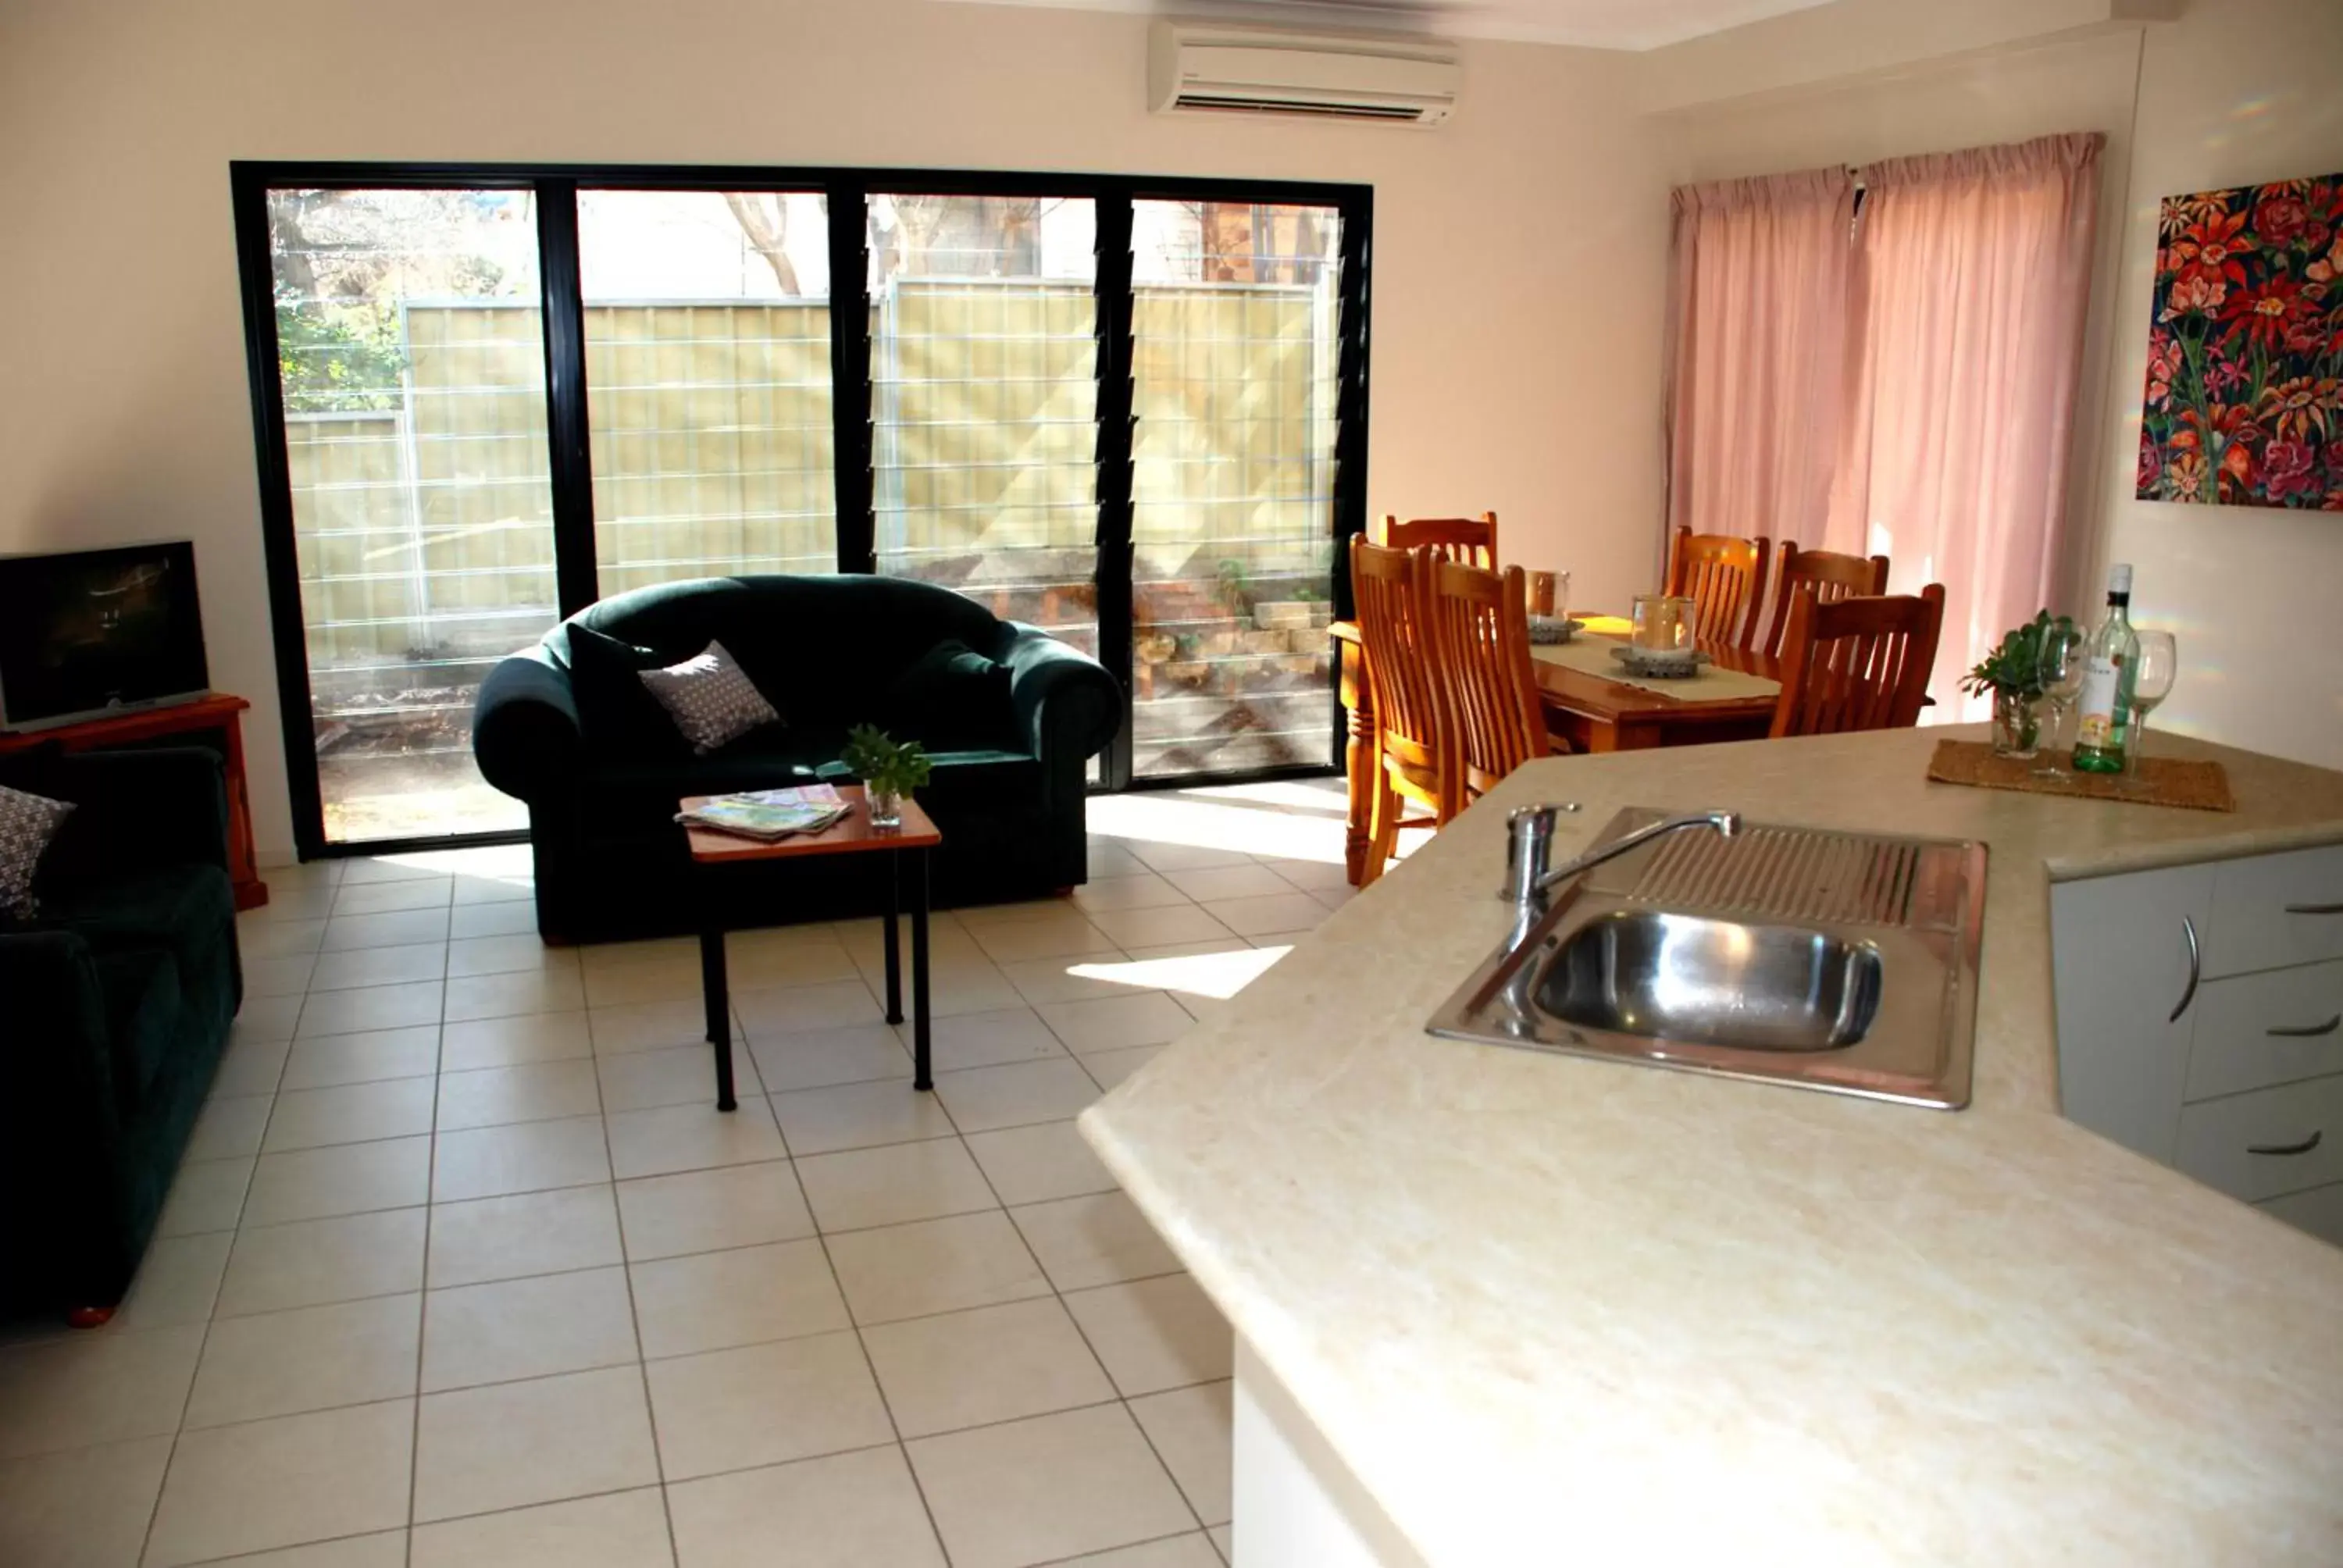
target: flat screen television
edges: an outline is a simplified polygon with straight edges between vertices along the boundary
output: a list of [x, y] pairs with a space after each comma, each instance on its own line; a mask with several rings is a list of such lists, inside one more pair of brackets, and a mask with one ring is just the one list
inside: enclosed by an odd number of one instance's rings
[[49, 555], [0, 556], [0, 729], [18, 730], [44, 729], [108, 714], [186, 701], [208, 694], [208, 683], [192, 543], [175, 541]]

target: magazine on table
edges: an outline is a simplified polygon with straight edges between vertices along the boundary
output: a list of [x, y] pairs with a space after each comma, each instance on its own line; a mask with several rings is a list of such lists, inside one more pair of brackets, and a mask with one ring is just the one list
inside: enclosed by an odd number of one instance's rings
[[831, 785], [817, 784], [725, 794], [708, 798], [696, 806], [677, 814], [675, 820], [687, 826], [709, 829], [765, 842], [774, 842], [797, 835], [821, 831], [844, 818], [852, 807]]

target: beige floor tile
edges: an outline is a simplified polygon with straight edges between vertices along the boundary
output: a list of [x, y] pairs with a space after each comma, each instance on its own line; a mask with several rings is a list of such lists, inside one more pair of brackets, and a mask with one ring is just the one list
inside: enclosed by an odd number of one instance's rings
[[964, 1141], [1003, 1203], [1013, 1205], [1113, 1191], [1119, 1184], [1081, 1138], [1073, 1121], [1060, 1121], [968, 1135]]
[[1233, 1531], [1231, 1523], [1212, 1527], [1207, 1533], [1224, 1564], [1233, 1563]]
[[856, 1334], [844, 1332], [646, 1363], [662, 1465], [669, 1482], [871, 1446], [893, 1440], [893, 1429]]
[[157, 1238], [234, 1230], [241, 1215], [256, 1161], [248, 1157], [187, 1162], [181, 1165], [156, 1224]]
[[340, 883], [343, 887], [432, 878], [445, 878], [453, 874], [446, 868], [448, 852], [423, 854], [378, 856], [349, 859], [341, 862], [344, 869]]
[[866, 1325], [1041, 1296], [1049, 1292], [1049, 1282], [1004, 1213], [992, 1211], [840, 1234], [827, 1238], [832, 1263], [856, 1322]]
[[[815, 984], [771, 988], [732, 988], [731, 996], [734, 1010], [751, 1038], [837, 1029], [885, 1021], [872, 987], [859, 978]], [[694, 1030], [695, 1039], [705, 1030]]]
[[1223, 1568], [1224, 1560], [1205, 1533], [1198, 1532], [1063, 1560], [1056, 1568]]
[[[997, 963], [1081, 954], [1114, 952], [1118, 945], [1100, 927], [1070, 907], [1066, 914], [984, 926], [971, 932], [986, 956]], [[1111, 913], [1101, 911], [1102, 918], [1111, 918]]]
[[230, 1030], [230, 1045], [249, 1040], [288, 1040], [294, 1038], [296, 1026], [305, 998], [282, 997], [278, 998], [247, 998], [238, 1010]]
[[168, 1471], [144, 1561], [155, 1568], [399, 1527], [406, 1522], [415, 1417], [414, 1401], [405, 1400], [270, 1419], [181, 1434]]
[[1096, 1083], [1073, 1059], [1063, 1058], [936, 1073], [936, 1091], [954, 1122], [965, 1133], [1072, 1118], [1100, 1097]]
[[970, 932], [1001, 926], [1038, 920], [1079, 919], [1079, 911], [1070, 899], [1054, 896], [1012, 901], [973, 904], [952, 910], [949, 919]]
[[192, 1129], [183, 1158], [188, 1160], [206, 1160], [248, 1156], [258, 1153], [274, 1101], [274, 1095], [265, 1094], [215, 1096], [205, 1103]]
[[[659, 1049], [602, 1056], [596, 1059], [603, 1109], [613, 1112], [683, 1104], [712, 1104], [716, 1092], [714, 1062], [710, 1046], [703, 1041]], [[736, 1095], [744, 1100], [763, 1091], [759, 1070], [750, 1052], [736, 1040], [734, 1052]]]
[[588, 971], [607, 970], [647, 961], [690, 958], [698, 952], [697, 936], [685, 935], [667, 938], [589, 943], [578, 949], [582, 966]]
[[489, 1126], [587, 1116], [602, 1110], [595, 1065], [590, 1058], [445, 1073], [438, 1078], [437, 1128], [442, 1132]]
[[585, 1007], [584, 990], [578, 974], [568, 970], [534, 971], [469, 976], [447, 981], [445, 1019], [449, 1022], [499, 1017], [573, 1011]]
[[1119, 1191], [1018, 1207], [1009, 1211], [1017, 1226], [1059, 1291], [1065, 1292], [1179, 1271], [1180, 1262], [1126, 1195]]
[[537, 911], [532, 900], [484, 903], [458, 903], [451, 911], [448, 929], [450, 939], [459, 940], [508, 935], [536, 934], [538, 927]]
[[518, 903], [534, 912], [535, 886], [533, 875], [524, 869], [516, 869], [510, 872], [492, 875], [457, 874], [453, 879], [453, 903], [458, 909]]
[[421, 1290], [423, 1280], [426, 1211], [413, 1208], [257, 1227], [248, 1223], [236, 1235], [215, 1312], [223, 1318]]
[[618, 1264], [624, 1260], [611, 1187], [591, 1185], [436, 1205], [432, 1212], [427, 1251], [427, 1283], [435, 1289]]
[[1250, 897], [1208, 902], [1202, 907], [1228, 928], [1248, 937], [1313, 930], [1330, 912], [1326, 906], [1306, 893], [1292, 892], [1260, 897]]
[[263, 1145], [263, 1153], [427, 1134], [432, 1131], [433, 1083], [428, 1078], [407, 1078], [279, 1093]]
[[1144, 867], [1161, 873], [1253, 863], [1252, 856], [1241, 851], [1208, 846], [1143, 839], [1128, 840], [1126, 846]]
[[444, 980], [446, 973], [447, 946], [442, 940], [417, 944], [347, 949], [323, 954], [317, 960], [307, 988], [314, 991], [337, 990]]
[[1166, 992], [1139, 991], [1111, 998], [1051, 1004], [1038, 1010], [1044, 1022], [1071, 1050], [1080, 1053], [1162, 1044], [1177, 1039], [1192, 1026], [1192, 1020]]
[[942, 1139], [800, 1158], [797, 1172], [819, 1223], [827, 1231], [871, 1228], [995, 1208], [1000, 1205], [980, 1168], [958, 1139]]
[[789, 1162], [773, 1161], [618, 1182], [617, 1191], [627, 1255], [636, 1261], [808, 1237], [815, 1228]]
[[600, 1116], [444, 1132], [436, 1139], [432, 1193], [436, 1202], [608, 1181], [612, 1176]]
[[945, 1560], [901, 1449], [889, 1445], [674, 1484], [668, 1490], [679, 1568], [944, 1568]]
[[224, 1052], [211, 1083], [210, 1095], [220, 1099], [274, 1094], [278, 1088], [292, 1046], [287, 1040], [243, 1040], [233, 1042]]
[[696, 1000], [701, 996], [702, 975], [698, 953], [684, 951], [631, 962], [591, 967], [584, 971], [584, 995], [588, 1008], [634, 1005], [678, 1000]]
[[113, 1321], [112, 1332], [126, 1332], [202, 1323], [211, 1317], [234, 1239], [228, 1232], [207, 1232], [203, 1234], [152, 1240]]
[[418, 1526], [413, 1533], [411, 1568], [672, 1568], [668, 1514], [659, 1489], [652, 1487]]
[[321, 950], [331, 952], [367, 947], [410, 945], [446, 941], [449, 929], [449, 911], [445, 907], [401, 911], [348, 916], [336, 915], [327, 920], [321, 941]]
[[[950, 1019], [1024, 1008], [1025, 1000], [995, 964], [980, 957], [966, 963], [933, 968], [930, 976], [930, 1018], [938, 1029]], [[910, 1038], [912, 1003], [907, 968], [901, 997], [905, 1020], [898, 1029], [908, 1044]], [[883, 969], [874, 966], [864, 971], [874, 994], [883, 997]]]
[[586, 1014], [583, 1010], [452, 1022], [443, 1030], [441, 1070], [453, 1072], [550, 1060], [591, 1057], [594, 1050]]
[[176, 1430], [204, 1336], [204, 1328], [198, 1325], [138, 1333], [81, 1333], [0, 1348], [0, 1460], [167, 1433]]
[[[753, 1037], [749, 1050], [765, 1088], [773, 1093], [911, 1076], [912, 1059], [893, 1029], [880, 1022], [835, 1030]], [[707, 1048], [700, 1046], [703, 1061]]]
[[414, 910], [441, 909], [450, 904], [453, 882], [447, 877], [432, 875], [391, 881], [345, 882], [334, 900], [333, 913], [336, 917], [363, 916]]
[[1129, 1398], [1232, 1377], [1233, 1337], [1225, 1318], [1189, 1274], [1179, 1273], [1068, 1292], [1064, 1302], [1122, 1394]]
[[607, 1116], [612, 1167], [621, 1180], [727, 1165], [767, 1161], [783, 1157], [787, 1151], [770, 1109], [763, 1098], [742, 1093], [733, 1112], [718, 1111], [711, 1101], [617, 1112]]
[[1129, 1407], [1201, 1521], [1209, 1526], [1231, 1522], [1232, 1402], [1232, 1383], [1224, 1381], [1134, 1398]]
[[414, 1520], [425, 1523], [655, 1484], [660, 1477], [639, 1367], [625, 1366], [422, 1396], [417, 1425]]
[[598, 1055], [622, 1053], [697, 1043], [706, 1049], [706, 1012], [699, 998], [693, 999], [591, 1009], [588, 1014], [593, 1052]]
[[1092, 1052], [1081, 1057], [1081, 1065], [1103, 1091], [1111, 1091], [1165, 1049], [1163, 1045], [1151, 1045], [1129, 1049]]
[[1137, 857], [1123, 841], [1094, 834], [1089, 838], [1087, 873], [1094, 879], [1149, 873], [1150, 867]]
[[407, 1568], [407, 1532], [403, 1529], [351, 1537], [257, 1553], [215, 1560], [205, 1568]]
[[410, 1027], [440, 1021], [444, 995], [443, 981], [419, 982], [311, 993], [304, 1004], [295, 1038], [304, 1040], [323, 1036]]
[[933, 1094], [910, 1089], [908, 1080], [892, 1080], [771, 1094], [770, 1106], [793, 1154], [798, 1157], [947, 1136], [955, 1131], [952, 1121]]
[[172, 1447], [170, 1437], [157, 1436], [0, 1462], [0, 1561], [18, 1568], [126, 1568], [136, 1563]]
[[[1078, 971], [1103, 969], [1111, 970], [1123, 962], [1121, 959], [1076, 957], [1030, 960], [1000, 966], [1002, 971], [1027, 1002], [1038, 1010], [1053, 1003], [1127, 997], [1138, 993], [1141, 988], [1121, 980]], [[1237, 939], [1230, 938], [1230, 945], [1236, 945]]]
[[[844, 945], [834, 940], [818, 943], [801, 938], [788, 943], [743, 943], [737, 940], [728, 946], [728, 979], [730, 985], [744, 990], [793, 987], [842, 981], [859, 978], [854, 960]], [[697, 995], [699, 978], [695, 962], [691, 994]]]
[[906, 1439], [1099, 1403], [1115, 1398], [1115, 1390], [1065, 1310], [1053, 1296], [867, 1328], [863, 1340], [898, 1427]]
[[1283, 879], [1301, 890], [1316, 894], [1351, 892], [1346, 867], [1341, 860], [1266, 859], [1262, 862]]
[[211, 1327], [186, 1410], [185, 1426], [197, 1428], [412, 1396], [416, 1390], [421, 1295], [409, 1293], [221, 1320]]
[[288, 1091], [431, 1075], [438, 1066], [440, 1030], [435, 1023], [402, 1029], [325, 1037], [292, 1045], [278, 1089]]
[[430, 1291], [425, 1302], [421, 1386], [426, 1393], [631, 1363], [639, 1356], [625, 1270], [613, 1267]]
[[643, 1356], [676, 1356], [841, 1330], [850, 1326], [847, 1312], [820, 1241], [809, 1239], [635, 1263], [629, 1268]]
[[580, 963], [576, 950], [548, 947], [532, 931], [456, 939], [448, 942], [447, 974], [451, 979], [499, 973], [538, 971], [578, 971]]
[[428, 1200], [432, 1140], [426, 1136], [266, 1155], [256, 1161], [241, 1220], [246, 1228], [417, 1205]]
[[1165, 872], [1165, 879], [1191, 900], [1200, 902], [1290, 893], [1294, 886], [1266, 866], [1256, 864], [1178, 870]]
[[1194, 1530], [1197, 1522], [1126, 1410], [1119, 1402], [910, 1442], [906, 1450], [955, 1568], [1018, 1568]]
[[[931, 1062], [938, 1072], [1062, 1056], [1065, 1049], [1035, 1011], [1020, 1001], [1011, 1007], [960, 1016], [934, 1018], [931, 1022]], [[907, 1052], [913, 1046], [913, 1025], [909, 1020], [896, 1029]]]
[[1174, 906], [1190, 900], [1189, 896], [1163, 877], [1142, 869], [1135, 874], [1109, 877], [1093, 877], [1090, 882], [1072, 890], [1071, 900], [1088, 915], [1101, 910]]
[[280, 920], [255, 919], [248, 915], [239, 918], [237, 924], [238, 945], [242, 956], [248, 960], [315, 954], [321, 945], [326, 922], [323, 918], [311, 920]]
[[335, 890], [329, 885], [305, 887], [284, 883], [280, 869], [272, 869], [264, 873], [264, 879], [270, 890], [269, 903], [239, 915], [238, 925], [240, 930], [280, 923], [322, 926], [331, 911]]
[[1101, 912], [1094, 918], [1098, 927], [1120, 947], [1151, 946], [1224, 939], [1232, 932], [1194, 903]]

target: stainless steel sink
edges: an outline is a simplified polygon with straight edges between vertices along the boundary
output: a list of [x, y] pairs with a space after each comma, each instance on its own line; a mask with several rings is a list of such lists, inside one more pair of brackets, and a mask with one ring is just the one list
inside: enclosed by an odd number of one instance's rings
[[[1594, 868], [1529, 920], [1426, 1026], [1438, 1036], [1656, 1064], [1956, 1110], [1968, 1100], [1985, 852], [1982, 845], [1751, 824], [1728, 837], [1700, 833], [1664, 837]], [[1594, 843], [1599, 849], [1661, 819], [1641, 809], [1620, 813]]]

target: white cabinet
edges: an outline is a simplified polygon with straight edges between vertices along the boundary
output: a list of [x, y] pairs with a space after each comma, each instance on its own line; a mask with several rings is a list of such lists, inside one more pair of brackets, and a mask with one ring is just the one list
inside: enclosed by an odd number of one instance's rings
[[2343, 1071], [2343, 960], [2205, 981], [2197, 998], [2185, 1099], [2194, 1101]]
[[2221, 863], [2212, 915], [2205, 939], [2204, 973], [2210, 978], [2343, 958], [2343, 846], [2237, 859]]
[[2242, 1200], [2257, 1201], [2343, 1181], [2343, 1077], [2329, 1077], [2198, 1102], [2182, 1108], [2176, 1165], [2195, 1178]]
[[2161, 1161], [2172, 1163], [2187, 1074], [2203, 930], [2212, 906], [2215, 868], [2205, 865], [2054, 884], [2051, 890], [2061, 1103], [2069, 1119]]

